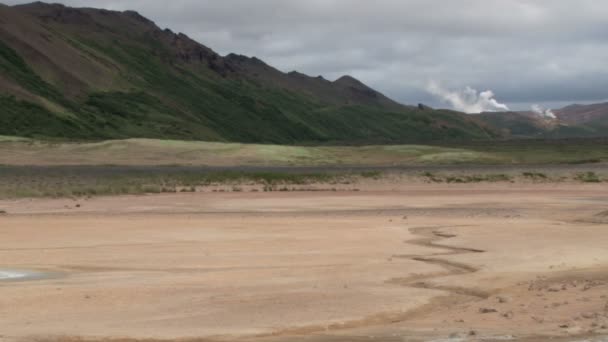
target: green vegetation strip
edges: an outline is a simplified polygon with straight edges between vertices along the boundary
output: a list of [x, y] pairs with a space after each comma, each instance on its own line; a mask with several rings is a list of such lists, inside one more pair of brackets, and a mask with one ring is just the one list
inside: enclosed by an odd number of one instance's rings
[[0, 136], [0, 164], [13, 165], [188, 165], [211, 166], [318, 166], [322, 165], [373, 166], [436, 165], [520, 165], [565, 164], [577, 165], [608, 162], [608, 140], [591, 144], [586, 141], [570, 142], [566, 145], [556, 142], [517, 142], [510, 145], [489, 142], [484, 144], [439, 146], [429, 145], [380, 145], [358, 146], [306, 146], [228, 143], [150, 139], [111, 140], [95, 142], [52, 141]]

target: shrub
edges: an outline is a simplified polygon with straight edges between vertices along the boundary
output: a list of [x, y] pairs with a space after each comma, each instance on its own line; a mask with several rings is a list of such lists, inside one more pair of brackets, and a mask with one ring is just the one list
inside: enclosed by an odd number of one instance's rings
[[588, 172], [584, 173], [581, 173], [577, 174], [575, 178], [580, 181], [582, 182], [589, 183], [598, 183], [602, 182], [598, 175], [594, 172]]

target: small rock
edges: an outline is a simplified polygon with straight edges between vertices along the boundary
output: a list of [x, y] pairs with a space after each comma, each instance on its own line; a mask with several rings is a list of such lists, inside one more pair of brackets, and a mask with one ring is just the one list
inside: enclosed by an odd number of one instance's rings
[[470, 336], [476, 336], [477, 334], [478, 333], [474, 330], [470, 330], [468, 334]]
[[585, 319], [593, 319], [597, 317], [597, 314], [595, 313], [586, 312], [581, 314], [581, 317]]
[[550, 287], [547, 290], [547, 291], [552, 292], [560, 292], [561, 290], [561, 288], [555, 285]]
[[566, 329], [570, 327], [569, 324], [560, 324], [559, 327], [563, 329]]
[[496, 313], [497, 311], [496, 309], [490, 308], [480, 308], [479, 311], [479, 313], [484, 314], [492, 313]]
[[514, 315], [512, 311], [509, 311], [504, 313], [503, 312], [502, 316], [507, 319], [512, 319]]
[[510, 301], [509, 298], [508, 298], [504, 296], [498, 296], [496, 297], [499, 304], [500, 303], [508, 303]]

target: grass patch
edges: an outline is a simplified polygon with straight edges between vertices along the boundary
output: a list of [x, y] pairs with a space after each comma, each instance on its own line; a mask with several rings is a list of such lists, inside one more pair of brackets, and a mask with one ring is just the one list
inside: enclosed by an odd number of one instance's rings
[[374, 180], [380, 179], [383, 174], [381, 171], [363, 171], [365, 172], [361, 172], [360, 175], [363, 178], [367, 178], [376, 179]]
[[[608, 142], [595, 144], [575, 143], [564, 146], [533, 143], [529, 145], [503, 146], [486, 144], [484, 152], [469, 151], [465, 148], [412, 145], [321, 146], [270, 145], [149, 139], [108, 140], [97, 142], [70, 142], [54, 140], [23, 139], [0, 137], [0, 142], [10, 142], [10, 144], [0, 144], [0, 163], [20, 165], [74, 165], [78, 164], [93, 165], [184, 165], [221, 166], [253, 165], [260, 166], [309, 166], [332, 165], [367, 166], [436, 165], [466, 165], [470, 164], [489, 165], [516, 165], [567, 164], [597, 163], [608, 160]], [[0, 106], [4, 111], [0, 118], [0, 134], [14, 136], [27, 131], [29, 136], [37, 136], [43, 130], [51, 129], [67, 133], [71, 128], [75, 132], [80, 130], [79, 125], [67, 118], [58, 118], [39, 106], [24, 107], [14, 106], [18, 99], [0, 96]], [[155, 130], [160, 137], [176, 130], [170, 119], [165, 120], [166, 125], [145, 128], [151, 116], [159, 115], [158, 121], [163, 114], [147, 105], [131, 103], [134, 109], [128, 116], [140, 115], [140, 126], [129, 126], [123, 119], [118, 103], [129, 103], [130, 98], [122, 97], [109, 99], [100, 96], [96, 101], [106, 101], [103, 106], [98, 103], [106, 114], [107, 125], [120, 126], [136, 135], [141, 133], [140, 129]], [[26, 109], [31, 111], [29, 115], [22, 115]], [[471, 145], [470, 150], [482, 148]], [[593, 158], [581, 158], [581, 156], [593, 156]]]
[[608, 161], [608, 140], [604, 139], [580, 139], [571, 141], [551, 140], [544, 140], [532, 141], [526, 140], [502, 142], [488, 142], [476, 144], [464, 144], [459, 147], [464, 149], [477, 151], [492, 156], [503, 163], [514, 164], [576, 164], [599, 163]]
[[598, 175], [594, 172], [586, 172], [582, 173], [578, 173], [575, 177], [576, 180], [586, 183], [598, 183], [602, 182], [602, 181]]

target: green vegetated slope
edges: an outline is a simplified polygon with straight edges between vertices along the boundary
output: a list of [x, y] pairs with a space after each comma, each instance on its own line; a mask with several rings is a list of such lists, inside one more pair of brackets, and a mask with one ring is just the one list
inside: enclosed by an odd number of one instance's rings
[[232, 54], [224, 57], [183, 35], [158, 28], [154, 23], [132, 11], [121, 12], [93, 9], [79, 9], [41, 3], [12, 7], [0, 5], [0, 134], [17, 136], [78, 139], [109, 139], [139, 137], [169, 139], [275, 143], [339, 141], [346, 142], [385, 141], [413, 141], [459, 139], [492, 139], [498, 134], [475, 119], [460, 113], [400, 105], [349, 76], [331, 82], [320, 77], [310, 77], [296, 72], [282, 73], [258, 59]]

